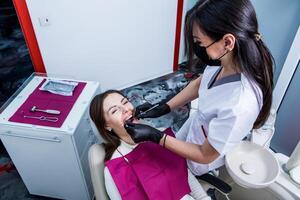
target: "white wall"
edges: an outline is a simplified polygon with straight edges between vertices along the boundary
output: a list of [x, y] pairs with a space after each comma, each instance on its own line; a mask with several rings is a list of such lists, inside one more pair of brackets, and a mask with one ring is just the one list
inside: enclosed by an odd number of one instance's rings
[[[59, 74], [72, 76], [79, 79], [100, 81], [101, 87], [104, 90], [111, 88], [122, 88], [171, 72], [173, 67], [174, 49], [177, 7], [177, 2], [173, 0], [153, 0], [149, 1], [133, 0], [87, 0], [83, 1], [73, 0], [26, 0], [27, 4], [47, 73], [52, 74]], [[44, 19], [49, 18], [49, 26], [41, 26], [39, 19]]]

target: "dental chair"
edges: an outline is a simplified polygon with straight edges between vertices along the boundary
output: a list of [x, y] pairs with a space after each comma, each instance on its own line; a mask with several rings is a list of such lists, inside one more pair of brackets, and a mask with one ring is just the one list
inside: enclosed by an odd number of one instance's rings
[[[103, 145], [99, 144], [95, 144], [90, 147], [88, 154], [89, 165], [90, 169], [92, 182], [96, 200], [109, 200], [105, 187], [104, 176], [104, 167], [105, 167], [104, 163], [105, 151]], [[209, 173], [200, 176], [195, 177], [199, 180], [199, 181], [204, 189], [208, 194], [210, 196], [214, 199], [214, 194], [215, 190], [217, 190], [223, 194], [226, 195], [231, 191], [231, 187], [220, 179], [213, 175]]]
[[90, 170], [92, 183], [96, 200], [109, 200], [105, 187], [104, 176], [104, 167], [105, 167], [104, 163], [105, 151], [103, 145], [99, 144], [95, 144], [90, 147], [88, 154], [88, 157]]

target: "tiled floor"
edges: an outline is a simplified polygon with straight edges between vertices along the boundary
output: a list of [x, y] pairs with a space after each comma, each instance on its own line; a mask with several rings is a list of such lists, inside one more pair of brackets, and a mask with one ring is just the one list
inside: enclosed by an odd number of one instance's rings
[[[153, 104], [170, 98], [176, 94], [184, 88], [189, 82], [192, 78], [185, 78], [185, 71], [178, 71], [178, 72], [167, 75], [160, 78], [149, 81], [123, 90], [123, 93], [129, 98], [132, 103], [136, 106], [144, 102], [148, 102]], [[16, 170], [13, 170], [12, 172], [0, 174], [0, 200], [50, 200], [50, 198], [42, 197], [38, 196], [30, 195]], [[171, 127], [175, 132], [179, 129], [188, 117], [189, 113], [190, 105], [186, 105], [173, 111], [171, 113], [159, 118], [148, 120], [146, 122], [157, 128], [166, 127]], [[8, 160], [8, 156], [5, 152], [0, 155], [0, 165]]]

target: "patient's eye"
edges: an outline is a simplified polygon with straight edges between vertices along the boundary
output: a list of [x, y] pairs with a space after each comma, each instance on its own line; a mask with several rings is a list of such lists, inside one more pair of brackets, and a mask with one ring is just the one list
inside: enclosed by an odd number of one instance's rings
[[113, 109], [111, 113], [114, 114], [120, 109], [116, 108], [114, 109]]
[[123, 101], [123, 103], [124, 105], [128, 103], [129, 101], [127, 99]]

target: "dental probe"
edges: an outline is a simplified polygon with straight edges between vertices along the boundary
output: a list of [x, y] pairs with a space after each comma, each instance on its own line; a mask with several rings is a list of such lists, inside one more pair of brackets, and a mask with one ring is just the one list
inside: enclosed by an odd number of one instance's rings
[[144, 114], [150, 111], [159, 106], [159, 104], [157, 104], [147, 110], [140, 113], [138, 115]]

